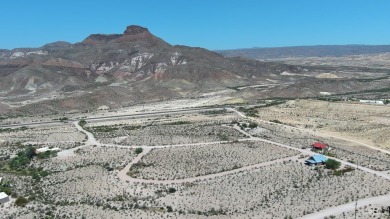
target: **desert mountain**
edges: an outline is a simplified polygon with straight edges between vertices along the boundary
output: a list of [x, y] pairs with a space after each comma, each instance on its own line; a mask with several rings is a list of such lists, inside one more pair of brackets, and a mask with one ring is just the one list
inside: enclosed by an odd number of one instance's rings
[[85, 109], [85, 107], [95, 107], [101, 104], [113, 106], [126, 105], [142, 101], [149, 101], [187, 96], [192, 97], [205, 93], [242, 85], [251, 84], [256, 81], [263, 81], [269, 79], [276, 80], [283, 71], [300, 72], [300, 68], [289, 65], [261, 62], [237, 58], [231, 59], [206, 49], [183, 46], [174, 46], [155, 36], [146, 28], [132, 25], [127, 27], [123, 34], [92, 34], [81, 42], [73, 44], [65, 42], [58, 42], [47, 44], [39, 48], [23, 48], [0, 51], [0, 81], [1, 95], [9, 101], [18, 100], [19, 102], [24, 100], [35, 107], [28, 107], [29, 110], [35, 109], [40, 112], [56, 112], [62, 109], [71, 110]]
[[[22, 48], [10, 50], [0, 50], [0, 113], [17, 114], [34, 114], [59, 113], [76, 111], [95, 110], [100, 106], [105, 105], [111, 108], [133, 105], [139, 103], [177, 98], [196, 98], [208, 93], [223, 91], [235, 92], [231, 97], [238, 98], [248, 97], [253, 100], [276, 95], [282, 97], [290, 97], [317, 96], [320, 91], [328, 91], [328, 84], [333, 82], [325, 83], [315, 75], [336, 70], [332, 68], [320, 68], [270, 62], [263, 62], [245, 58], [229, 58], [215, 52], [200, 48], [172, 45], [153, 35], [147, 28], [133, 25], [127, 27], [123, 34], [92, 34], [81, 42], [73, 44], [65, 42], [56, 42], [47, 44], [39, 48]], [[361, 82], [347, 79], [336, 76], [337, 84], [342, 88], [337, 91], [346, 92], [358, 88], [365, 89]], [[306, 82], [312, 85], [310, 89], [305, 89]], [[257, 85], [264, 86], [268, 89], [259, 89]], [[293, 86], [299, 82], [299, 87]]]

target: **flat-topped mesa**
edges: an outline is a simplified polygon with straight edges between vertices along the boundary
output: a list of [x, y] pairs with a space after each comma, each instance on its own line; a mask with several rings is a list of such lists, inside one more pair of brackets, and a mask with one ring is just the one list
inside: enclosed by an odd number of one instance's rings
[[150, 34], [149, 30], [146, 28], [136, 25], [131, 25], [129, 26], [128, 26], [124, 32], [124, 35], [133, 35], [145, 33], [149, 33]]
[[89, 46], [106, 44], [110, 42], [119, 43], [126, 43], [138, 41], [145, 42], [151, 45], [155, 45], [160, 44], [158, 45], [168, 44], [162, 40], [151, 34], [147, 28], [136, 25], [131, 25], [126, 28], [126, 29], [123, 34], [93, 34], [86, 38], [82, 43], [85, 45], [91, 45]]
[[128, 26], [124, 32], [122, 37], [118, 40], [121, 41], [142, 41], [152, 43], [152, 44], [158, 42], [156, 41], [161, 41], [161, 39], [159, 39], [152, 34], [150, 33], [148, 29], [140, 26], [134, 25], [130, 25], [132, 26]]

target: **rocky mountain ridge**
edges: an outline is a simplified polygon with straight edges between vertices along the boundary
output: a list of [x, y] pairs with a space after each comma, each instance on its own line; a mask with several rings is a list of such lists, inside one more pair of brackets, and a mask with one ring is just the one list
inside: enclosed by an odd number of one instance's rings
[[[0, 50], [0, 109], [0, 113], [5, 111], [12, 114], [28, 114], [55, 113], [97, 109], [101, 104], [113, 108], [146, 102], [164, 100], [175, 98], [198, 98], [207, 93], [226, 90], [237, 92], [231, 97], [245, 101], [271, 97], [275, 94], [290, 97], [314, 96], [318, 95], [318, 90], [312, 89], [308, 90], [304, 88], [304, 84], [290, 93], [285, 89], [304, 79], [305, 83], [310, 83], [311, 77], [315, 78], [316, 74], [327, 73], [334, 70], [270, 62], [264, 62], [243, 58], [229, 58], [206, 49], [172, 45], [153, 35], [147, 28], [131, 25], [121, 34], [92, 34], [81, 42], [73, 44], [65, 42], [56, 42], [47, 44], [39, 48], [22, 48], [11, 50]], [[236, 87], [257, 86], [264, 84], [271, 89], [247, 89], [237, 90]], [[361, 87], [360, 82], [353, 81], [344, 89]], [[345, 79], [339, 78], [340, 84]], [[325, 86], [321, 91], [327, 91]]]

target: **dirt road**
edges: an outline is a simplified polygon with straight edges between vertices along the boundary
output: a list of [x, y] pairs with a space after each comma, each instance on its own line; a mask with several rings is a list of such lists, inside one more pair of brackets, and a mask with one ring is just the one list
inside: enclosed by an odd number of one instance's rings
[[[324, 217], [328, 217], [332, 215], [336, 216], [342, 214], [343, 212], [347, 212], [354, 211], [356, 202], [355, 201], [342, 205], [336, 206], [329, 208], [325, 209], [321, 211], [306, 215], [303, 217], [298, 218], [301, 219], [323, 219]], [[358, 208], [363, 207], [369, 205], [377, 204], [384, 205], [388, 205], [390, 202], [390, 195], [383, 195], [385, 196], [380, 196], [374, 197], [358, 200], [357, 207]]]

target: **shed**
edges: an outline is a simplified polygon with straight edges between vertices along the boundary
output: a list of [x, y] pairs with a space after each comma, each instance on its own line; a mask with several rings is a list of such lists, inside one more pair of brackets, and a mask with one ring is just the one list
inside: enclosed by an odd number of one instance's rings
[[6, 202], [10, 201], [10, 200], [9, 196], [5, 193], [4, 192], [0, 192], [0, 204], [6, 203]]
[[326, 144], [320, 142], [316, 142], [312, 144], [312, 147], [315, 149], [323, 150], [324, 149], [327, 147]]

